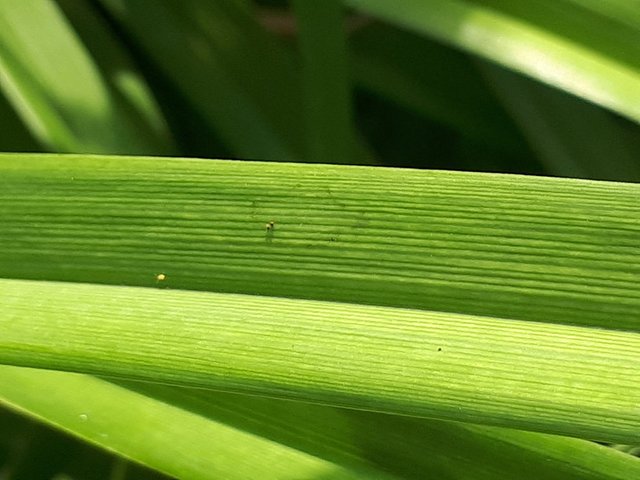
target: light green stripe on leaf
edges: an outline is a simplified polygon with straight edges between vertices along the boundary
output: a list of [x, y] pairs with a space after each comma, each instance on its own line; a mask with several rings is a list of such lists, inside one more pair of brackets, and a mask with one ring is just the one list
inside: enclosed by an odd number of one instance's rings
[[640, 334], [616, 331], [392, 308], [214, 293], [12, 280], [0, 280], [0, 308], [3, 314], [0, 330], [0, 363], [63, 370], [259, 394], [355, 408], [535, 430], [631, 444], [640, 440]]

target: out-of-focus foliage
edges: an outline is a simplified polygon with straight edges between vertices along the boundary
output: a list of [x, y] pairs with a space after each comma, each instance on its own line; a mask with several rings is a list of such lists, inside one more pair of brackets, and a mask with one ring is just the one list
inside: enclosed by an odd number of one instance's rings
[[[190, 156], [296, 162], [335, 163], [535, 174], [634, 182], [640, 180], [640, 6], [636, 0], [344, 0], [181, 0], [0, 0], [0, 151]], [[509, 478], [525, 462], [533, 478], [599, 479], [605, 469], [610, 478], [626, 478], [626, 466], [639, 447], [616, 445], [626, 456], [590, 444], [457, 428], [370, 415], [389, 434], [389, 442], [374, 432], [363, 433], [369, 421], [339, 410], [310, 408], [318, 424], [317, 430], [294, 430], [283, 405], [256, 402], [253, 414], [233, 413], [234, 399], [213, 408], [193, 393], [176, 393], [166, 388], [153, 402], [160, 413], [173, 403], [201, 414], [215, 410], [222, 432], [231, 417], [240, 429], [238, 445], [250, 438], [271, 454], [319, 469], [332, 460], [355, 469], [315, 478], [352, 478], [380, 473], [380, 478], [423, 478], [425, 471], [453, 478]], [[9, 412], [0, 409], [0, 479], [166, 478]], [[430, 447], [441, 452], [426, 463], [419, 459], [429, 428], [448, 442]], [[559, 452], [550, 469], [539, 462], [550, 451]], [[563, 467], [562, 453], [581, 462]], [[417, 437], [410, 447], [403, 440], [408, 431]], [[359, 452], [355, 437], [370, 447]], [[60, 401], [57, 412], [64, 420], [65, 408]], [[105, 392], [120, 389], [104, 382]], [[504, 458], [496, 454], [504, 443]]]

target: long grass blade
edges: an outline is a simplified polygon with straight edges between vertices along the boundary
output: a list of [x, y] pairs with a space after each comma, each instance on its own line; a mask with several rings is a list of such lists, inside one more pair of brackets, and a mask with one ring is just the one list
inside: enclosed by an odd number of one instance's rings
[[12, 280], [0, 280], [0, 307], [4, 315], [0, 330], [0, 363], [54, 369], [259, 394], [355, 408], [527, 429], [623, 443], [637, 443], [640, 430], [640, 363], [640, 334], [578, 327], [390, 308], [229, 294]]
[[588, 441], [499, 428], [390, 415], [371, 412], [332, 408], [299, 402], [283, 401], [261, 397], [172, 387], [148, 383], [122, 382], [129, 388], [212, 419], [330, 460], [338, 464], [360, 469], [378, 468], [404, 478], [417, 480], [431, 477], [461, 479], [496, 480], [519, 479], [579, 480], [634, 479], [640, 472], [640, 460]]
[[[198, 441], [191, 431], [147, 421], [126, 424], [133, 438], [147, 438], [151, 441], [123, 444], [120, 432], [114, 436], [115, 442], [110, 441], [109, 430], [120, 426], [106, 428], [86, 412], [99, 409], [101, 417], [121, 417], [123, 406], [129, 406], [135, 412], [143, 402], [187, 410], [183, 414], [189, 417], [195, 415], [249, 434], [259, 436], [359, 472], [366, 472], [368, 478], [380, 478], [380, 470], [405, 479], [420, 479], [431, 476], [456, 479], [507, 480], [512, 478], [562, 480], [634, 480], [640, 470], [640, 460], [587, 441], [494, 428], [387, 415], [256, 397], [171, 387], [148, 383], [120, 382], [134, 392], [117, 388], [99, 389], [100, 398], [97, 402], [92, 388], [101, 382], [73, 374], [8, 367], [1, 367], [0, 385], [11, 387], [0, 390], [0, 401], [98, 444], [160, 469], [177, 472], [176, 468], [201, 464], [198, 450], [183, 449], [184, 442]], [[55, 385], [56, 391], [73, 388], [70, 402], [61, 392], [53, 401], [38, 401], [37, 393], [43, 385]], [[0, 412], [4, 432], [16, 439], [20, 431], [12, 431], [9, 419]], [[179, 466], [166, 467], [169, 459], [181, 458]], [[263, 468], [263, 456], [254, 457], [256, 468]], [[179, 437], [178, 452], [172, 446]], [[486, 462], [487, 458], [500, 459], [500, 462]], [[207, 461], [220, 462], [209, 454]], [[157, 447], [165, 454], [152, 454]], [[175, 419], [180, 422], [181, 414], [176, 411]], [[218, 452], [212, 441], [211, 452]], [[140, 392], [151, 399], [140, 398]], [[141, 478], [139, 470], [133, 478]]]
[[377, 478], [390, 478], [380, 473], [351, 471], [295, 450], [207, 419], [195, 414], [104, 381], [87, 376], [1, 366], [2, 391], [0, 398], [3, 403], [21, 412], [27, 412], [43, 421], [70, 431], [80, 438], [178, 478], [203, 479], [219, 478], [234, 479], [260, 478], [278, 480], [307, 478], [321, 480], [331, 480]]
[[0, 85], [33, 136], [47, 149], [57, 151], [105, 153], [159, 153], [157, 143], [164, 146], [164, 140], [148, 135], [148, 131], [138, 123], [139, 117], [132, 115], [119, 103], [96, 65], [55, 3], [42, 0], [28, 0], [17, 2], [2, 0], [0, 4]]
[[332, 158], [344, 159], [334, 163], [348, 163], [353, 156], [354, 140], [350, 74], [348, 68], [348, 62], [343, 4], [342, 0], [327, 0], [320, 2], [311, 2], [304, 0], [294, 0], [292, 4], [297, 17], [299, 47], [301, 54], [308, 157], [312, 162], [323, 163]]
[[21, 155], [0, 155], [0, 273], [2, 277], [156, 286], [159, 273], [165, 276], [161, 284], [168, 287], [363, 303], [632, 330], [639, 330], [640, 289], [638, 285], [640, 242], [640, 185], [500, 175], [350, 167], [145, 158]]
[[514, 2], [501, 0], [483, 1], [441, 0], [404, 0], [393, 2], [382, 0], [348, 0], [347, 4], [362, 11], [415, 31], [429, 35], [509, 68], [613, 110], [635, 121], [640, 121], [640, 71], [637, 67], [637, 58], [640, 53], [638, 29], [621, 26], [576, 4], [574, 0], [564, 0], [553, 2]]
[[57, 0], [58, 4], [82, 41], [84, 47], [87, 48], [104, 78], [108, 83], [116, 99], [134, 120], [137, 126], [146, 131], [146, 136], [152, 139], [156, 147], [155, 154], [164, 154], [175, 153], [175, 147], [165, 119], [157, 103], [129, 51], [118, 36], [90, 2], [71, 0]]
[[115, 0], [103, 0], [104, 5], [127, 30], [135, 41], [162, 70], [200, 113], [209, 126], [237, 156], [244, 158], [288, 160], [301, 159], [304, 148], [304, 121], [299, 107], [302, 98], [301, 87], [292, 56], [264, 32], [241, 4], [224, 1], [203, 2], [190, 0], [174, 5], [146, 0], [127, 1]]
[[485, 144], [494, 145], [502, 150], [522, 152], [525, 142], [515, 125], [498, 103], [495, 95], [487, 86], [468, 55], [421, 36], [386, 25], [373, 23], [357, 31], [350, 36], [354, 81], [360, 86], [378, 94], [408, 109], [435, 120], [454, 129], [464, 136]]
[[492, 65], [481, 64], [481, 69], [494, 86], [496, 93], [502, 100], [522, 129], [549, 172], [555, 175], [606, 180], [640, 181], [640, 167], [638, 142], [632, 142], [624, 136], [623, 120], [597, 106], [539, 83]]

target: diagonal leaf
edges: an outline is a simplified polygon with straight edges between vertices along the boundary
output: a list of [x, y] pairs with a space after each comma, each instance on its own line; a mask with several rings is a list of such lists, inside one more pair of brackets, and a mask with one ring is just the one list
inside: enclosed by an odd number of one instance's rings
[[486, 64], [480, 68], [495, 87], [496, 93], [501, 98], [518, 123], [550, 173], [556, 175], [598, 179], [640, 181], [639, 142], [632, 142], [623, 135], [624, 131], [619, 118], [615, 118], [612, 114], [596, 106], [500, 68]]
[[[198, 415], [271, 440], [368, 474], [368, 478], [375, 477], [377, 469], [410, 479], [419, 479], [435, 475], [446, 478], [472, 478], [480, 480], [522, 478], [558, 480], [630, 480], [637, 477], [640, 461], [590, 442], [537, 434], [340, 409], [300, 403], [163, 386], [155, 384], [124, 382], [134, 391], [153, 398], [147, 399], [127, 390], [102, 388], [102, 383], [90, 377], [2, 366], [0, 370], [0, 385], [10, 387], [0, 389], [0, 401], [19, 406], [20, 410], [53, 423], [86, 439], [94, 439], [98, 444], [160, 467], [168, 464], [167, 455], [152, 454], [158, 446], [163, 452], [172, 451], [177, 438], [182, 439], [177, 445], [199, 440], [200, 433], [167, 425], [167, 417], [159, 429], [156, 422], [134, 420], [127, 425], [133, 438], [145, 437], [151, 440], [123, 446], [121, 425], [107, 426], [85, 412], [98, 410], [101, 417], [121, 418], [124, 405], [134, 416], [139, 409], [147, 410], [145, 404], [162, 405], [176, 413], [173, 417], [180, 423], [181, 415], [177, 407]], [[57, 394], [53, 402], [34, 393], [44, 385], [54, 385], [56, 390], [73, 389], [74, 395]], [[200, 465], [199, 450], [182, 449], [180, 465]], [[211, 452], [216, 452], [216, 441], [209, 438]], [[108, 432], [115, 428], [114, 443]], [[259, 468], [263, 457], [254, 457]], [[487, 458], [500, 459], [500, 462], [486, 462]], [[78, 421], [81, 414], [87, 415], [85, 421]], [[93, 391], [96, 384], [101, 386], [98, 392]], [[206, 426], [215, 430], [216, 424]]]
[[304, 126], [299, 108], [301, 94], [293, 59], [256, 24], [245, 7], [237, 3], [221, 1], [202, 2], [190, 0], [175, 5], [147, 0], [122, 1], [118, 0], [103, 0], [104, 5], [131, 34], [136, 41], [201, 113], [211, 127], [238, 156], [248, 158], [291, 160], [300, 157], [303, 150]]
[[430, 477], [488, 479], [588, 479], [599, 480], [635, 477], [640, 470], [640, 461], [587, 441], [498, 428], [389, 415], [257, 397], [172, 387], [148, 383], [122, 382], [133, 390], [222, 422], [341, 464], [361, 468], [377, 467], [404, 478], [421, 479]]
[[[313, 480], [333, 480], [365, 478], [389, 478], [381, 474], [375, 475], [354, 472], [270, 441], [206, 419], [198, 415], [92, 377], [1, 366], [0, 371], [3, 386], [1, 396], [3, 402], [19, 411], [28, 412], [46, 422], [62, 428], [94, 444], [103, 446], [124, 456], [179, 478], [204, 479], [216, 478], [235, 479], [258, 478], [279, 480], [307, 478]], [[42, 395], [42, 390], [47, 391], [47, 395]], [[78, 395], [67, 394], [76, 391]]]
[[[637, 63], [640, 34], [637, 28], [622, 27], [571, 0], [523, 2], [499, 0], [402, 0], [394, 2], [383, 0], [346, 0], [348, 5], [401, 26], [429, 35], [509, 68], [613, 110], [640, 123], [640, 70]], [[609, 4], [609, 8], [619, 10], [626, 7]], [[638, 26], [635, 18], [632, 25]]]
[[[233, 153], [241, 158], [268, 159], [286, 161], [305, 159], [305, 139], [314, 132], [306, 132], [302, 105], [303, 93], [299, 69], [291, 53], [264, 31], [243, 2], [187, 0], [173, 5], [147, 0], [101, 0], [106, 8], [130, 33], [134, 40], [153, 60], [192, 104]], [[362, 143], [358, 142], [349, 160], [354, 163], [371, 163], [370, 153]], [[331, 157], [334, 162], [344, 162], [344, 157]]]
[[72, 0], [57, 0], [58, 4], [77, 32], [84, 45], [89, 51], [105, 79], [109, 84], [116, 99], [134, 120], [137, 125], [148, 130], [147, 135], [154, 139], [156, 146], [156, 153], [171, 152], [175, 151], [166, 122], [144, 79], [136, 66], [131, 54], [96, 9], [88, 2]]
[[502, 149], [522, 151], [524, 140], [511, 120], [496, 102], [497, 98], [487, 86], [467, 55], [430, 40], [390, 26], [374, 23], [352, 34], [350, 40], [354, 80], [361, 86], [398, 103], [406, 108], [427, 116], [455, 129], [463, 135], [474, 139], [482, 143], [495, 145]]
[[575, 4], [580, 8], [589, 10], [605, 17], [613, 19], [621, 24], [625, 25], [634, 29], [640, 30], [640, 12], [637, 1], [619, 0], [567, 0]]
[[0, 94], [0, 151], [22, 152], [35, 151], [39, 150], [37, 143], [30, 134], [22, 121], [18, 116], [3, 94]]
[[[13, 412], [3, 405], [8, 399], [0, 394], [0, 463], [0, 469], [4, 478], [13, 480], [43, 478], [62, 480], [66, 478], [89, 480], [118, 480], [133, 479], [165, 480], [169, 478], [160, 473], [130, 462], [105, 450], [95, 448], [88, 443], [76, 440], [64, 432], [33, 421], [24, 415]], [[77, 423], [75, 412], [66, 418], [71, 421], [65, 427], [69, 430], [73, 430], [72, 423]], [[42, 372], [34, 371], [32, 378], [35, 383], [41, 378]], [[39, 391], [38, 383], [30, 384], [25, 382], [33, 392]], [[0, 370], [0, 378], [3, 371], [8, 370], [10, 374], [17, 369], [3, 366]], [[38, 416], [34, 411], [23, 412], [31, 416]], [[29, 370], [22, 369], [23, 376], [29, 375]], [[26, 393], [26, 397], [32, 397], [33, 393]], [[85, 400], [91, 403], [91, 399], [85, 397]], [[12, 380], [3, 378], [2, 382]], [[44, 401], [39, 407], [44, 408]], [[53, 372], [54, 377], [60, 373]], [[113, 415], [117, 414], [114, 408]]]
[[27, 0], [20, 2], [1, 0], [0, 5], [0, 84], [14, 107], [33, 135], [45, 148], [60, 151], [116, 153], [158, 153], [157, 141], [163, 144], [162, 140], [148, 132], [146, 128], [118, 102], [93, 61], [54, 2], [39, 0]]

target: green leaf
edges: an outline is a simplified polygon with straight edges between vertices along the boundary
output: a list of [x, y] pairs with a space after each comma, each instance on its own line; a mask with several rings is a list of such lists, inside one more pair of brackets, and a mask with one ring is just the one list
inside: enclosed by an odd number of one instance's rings
[[142, 75], [137, 68], [130, 52], [117, 36], [109, 27], [106, 21], [89, 2], [70, 0], [57, 0], [58, 4], [75, 29], [82, 40], [84, 47], [88, 49], [101, 72], [103, 77], [109, 84], [114, 95], [130, 116], [134, 118], [137, 125], [148, 130], [147, 136], [154, 139], [156, 146], [156, 153], [171, 152], [175, 151], [166, 122]]
[[330, 460], [338, 464], [360, 469], [378, 468], [403, 478], [421, 479], [430, 477], [472, 479], [588, 479], [599, 480], [624, 478], [633, 479], [640, 471], [640, 461], [587, 441], [498, 428], [343, 409], [253, 396], [172, 387], [148, 383], [120, 382], [134, 390], [215, 420]]
[[640, 30], [640, 12], [638, 8], [637, 2], [630, 2], [626, 0], [567, 0], [580, 8], [589, 10], [598, 14], [612, 19], [619, 23], [636, 30]]
[[637, 443], [640, 424], [638, 405], [640, 398], [640, 334], [587, 328], [401, 309], [227, 294], [13, 280], [0, 280], [0, 309], [4, 312], [0, 332], [0, 363], [63, 370], [259, 394], [355, 408], [527, 429], [623, 443]]
[[304, 147], [304, 121], [299, 107], [302, 97], [301, 87], [293, 59], [276, 41], [264, 32], [251, 16], [246, 7], [234, 2], [190, 0], [174, 4], [145, 0], [124, 1], [118, 0], [103, 0], [103, 4], [130, 33], [134, 40], [160, 68], [201, 114], [210, 126], [236, 155], [243, 158], [290, 160], [301, 158]]
[[[632, 16], [635, 29], [613, 21], [582, 7], [573, 0], [518, 2], [506, 0], [403, 0], [392, 2], [385, 0], [346, 0], [348, 5], [393, 23], [436, 38], [509, 68], [613, 110], [635, 121], [640, 122], [640, 71], [636, 61], [640, 53], [640, 36], [637, 19]], [[607, 10], [616, 10], [623, 18], [625, 6], [609, 3]]]
[[321, 480], [369, 478], [388, 478], [381, 474], [376, 477], [348, 470], [295, 450], [207, 419], [173, 406], [92, 377], [3, 366], [0, 370], [2, 382], [2, 402], [19, 411], [27, 412], [48, 423], [64, 429], [88, 441], [178, 478], [205, 479], [215, 478], [236, 479], [259, 478], [279, 480], [307, 478]]
[[[3, 195], [0, 216], [3, 220], [1, 276], [17, 274], [39, 278], [72, 277], [76, 280], [147, 284], [159, 287], [180, 285], [184, 288], [223, 289], [230, 286], [220, 274], [221, 264], [210, 264], [213, 251], [226, 252], [238, 277], [231, 287], [241, 292], [256, 288], [255, 275], [270, 280], [270, 291], [285, 295], [292, 281], [279, 285], [280, 280], [294, 277], [277, 258], [319, 246], [318, 237], [342, 227], [342, 238], [329, 237], [324, 244], [335, 247], [331, 256], [373, 239], [371, 251], [380, 252], [391, 239], [395, 256], [414, 245], [433, 255], [438, 244], [415, 244], [416, 235], [407, 236], [408, 228], [417, 225], [388, 207], [411, 200], [412, 210], [428, 204], [431, 216], [418, 215], [432, 236], [442, 222], [442, 200], [447, 199], [451, 216], [465, 221], [464, 211], [492, 216], [493, 236], [484, 235], [495, 246], [519, 232], [526, 240], [518, 250], [536, 252], [542, 224], [554, 225], [546, 233], [557, 231], [556, 244], [578, 246], [580, 250], [563, 249], [566, 281], [571, 271], [587, 273], [575, 259], [589, 251], [604, 255], [625, 245], [625, 238], [632, 239], [637, 225], [636, 209], [637, 186], [618, 184], [489, 175], [477, 175], [411, 171], [412, 182], [408, 171], [358, 168], [120, 158], [5, 155], [0, 162]], [[634, 316], [610, 315], [613, 302], [619, 304], [619, 296], [590, 311], [587, 323], [634, 329]], [[564, 299], [566, 308], [556, 308], [557, 319], [530, 305], [534, 319], [567, 321], [562, 316], [582, 306], [582, 299], [549, 287], [547, 292]], [[576, 219], [596, 216], [603, 233], [591, 222], [573, 224], [573, 235], [567, 240], [589, 240], [564, 244], [561, 236], [569, 211]], [[471, 432], [458, 434], [443, 426], [459, 442], [468, 442], [467, 452], [479, 447], [479, 459], [488, 457], [479, 445], [498, 445], [487, 440], [484, 432], [475, 444]], [[546, 456], [554, 449], [575, 458], [569, 446], [533, 440], [523, 447]], [[344, 292], [308, 282], [297, 294], [332, 299]], [[387, 274], [384, 286], [360, 276], [385, 301], [385, 288], [401, 279]], [[447, 222], [450, 239], [464, 236], [469, 247], [469, 231], [459, 230], [462, 224]], [[365, 212], [364, 219], [378, 224], [361, 223], [349, 230], [350, 212]], [[515, 226], [506, 213], [511, 210], [529, 213]], [[330, 263], [324, 271], [335, 286], [341, 279]], [[297, 223], [281, 220], [295, 214], [309, 229], [290, 229]], [[629, 282], [625, 284], [630, 298], [637, 298], [637, 287]], [[494, 303], [495, 311], [505, 312], [513, 305]], [[402, 299], [387, 295], [386, 302], [402, 306]], [[274, 217], [276, 228], [269, 233], [264, 224]], [[286, 185], [292, 181], [297, 190], [287, 196]], [[36, 259], [47, 258], [36, 275]], [[461, 309], [473, 310], [474, 302], [461, 303]], [[332, 258], [336, 266], [350, 263], [342, 258]], [[350, 301], [362, 301], [363, 295], [357, 290]], [[442, 458], [460, 458], [454, 449]], [[612, 264], [606, 275], [621, 273]], [[476, 245], [476, 258], [486, 252]], [[285, 205], [289, 202], [300, 207], [300, 212]], [[127, 237], [135, 241], [122, 241], [123, 226]], [[157, 254], [145, 256], [151, 245]], [[166, 276], [161, 282], [155, 277], [164, 271]], [[404, 275], [407, 263], [398, 263]], [[633, 469], [621, 467], [633, 478]], [[581, 458], [596, 458], [586, 451]], [[477, 228], [486, 228], [486, 222], [478, 222]], [[304, 217], [299, 213], [314, 205]], [[379, 214], [366, 213], [375, 206]], [[49, 208], [36, 208], [43, 201]], [[166, 228], [177, 222], [177, 230]], [[23, 384], [23, 396], [30, 389]], [[178, 394], [171, 402], [180, 403]], [[318, 269], [305, 271], [317, 275]], [[380, 256], [369, 263], [380, 262]]]
[[130, 115], [116, 99], [93, 61], [54, 2], [40, 0], [27, 0], [19, 2], [1, 0], [0, 8], [0, 84], [11, 102], [34, 137], [47, 149], [62, 151], [107, 153], [158, 153], [157, 137], [150, 136], [135, 116]]
[[495, 86], [496, 94], [501, 97], [529, 140], [533, 149], [537, 150], [542, 161], [549, 172], [555, 175], [598, 179], [636, 181], [640, 180], [640, 143], [625, 135], [625, 126], [621, 119], [594, 105], [495, 66], [481, 65], [482, 70]]
[[468, 56], [424, 37], [385, 25], [374, 23], [359, 30], [350, 36], [354, 79], [361, 86], [395, 102], [407, 108], [455, 129], [463, 135], [483, 144], [489, 144], [508, 151], [523, 151], [524, 140], [512, 121], [498, 103], [497, 98], [487, 86]]
[[[304, 109], [299, 108], [304, 99], [301, 75], [294, 56], [260, 26], [244, 2], [189, 0], [173, 5], [147, 0], [101, 0], [105, 6], [130, 34], [143, 51], [160, 67], [175, 86], [202, 116], [209, 126], [235, 155], [241, 158], [287, 161], [307, 159], [306, 141], [317, 134], [306, 128]], [[314, 157], [314, 161], [326, 161], [361, 163], [372, 163], [371, 155], [363, 141], [353, 137], [353, 132], [340, 132], [351, 138], [355, 145], [351, 156]]]
[[[148, 158], [21, 155], [0, 155], [0, 277], [155, 286], [158, 273], [165, 273], [167, 287], [364, 303], [633, 330], [640, 330], [637, 314], [640, 304], [638, 253], [640, 185], [502, 175], [350, 167]], [[264, 225], [273, 220], [276, 228], [269, 232]]]
[[[482, 480], [545, 478], [551, 480], [631, 480], [637, 477], [640, 466], [639, 460], [586, 441], [493, 428], [387, 415], [256, 397], [171, 387], [147, 383], [123, 382], [132, 392], [84, 376], [2, 366], [0, 370], [0, 401], [19, 406], [20, 410], [48, 421], [85, 439], [168, 471], [186, 473], [202, 463], [198, 448], [193, 451], [183, 448], [183, 443], [200, 442], [200, 432], [167, 424], [174, 418], [178, 423], [184, 417], [208, 418], [213, 425], [203, 424], [207, 430], [218, 428], [222, 424], [239, 431], [237, 440], [242, 441], [242, 432], [247, 432], [251, 438], [257, 435], [359, 472], [367, 472], [367, 478], [380, 478], [381, 470], [400, 478], [419, 479], [435, 475], [446, 478], [472, 478]], [[134, 438], [146, 438], [145, 442], [123, 442], [122, 424], [109, 425], [99, 418], [119, 418], [124, 414], [130, 420], [125, 429]], [[210, 451], [203, 461], [213, 462], [214, 469], [230, 468], [211, 454], [220, 452], [216, 439], [208, 438]], [[58, 392], [68, 389], [72, 394], [58, 393], [52, 401], [35, 393], [49, 384]], [[148, 404], [154, 405], [164, 422], [149, 421]], [[253, 456], [256, 468], [264, 468], [263, 456]], [[174, 445], [180, 449], [181, 456], [166, 454], [174, 451]], [[147, 412], [139, 422], [136, 415], [138, 411]], [[99, 411], [98, 421], [87, 410]], [[86, 415], [86, 421], [78, 421], [81, 414]], [[171, 419], [161, 414], [168, 409]], [[165, 454], [154, 453], [157, 448]]]
[[[0, 159], [0, 277], [147, 286], [151, 289], [42, 283], [16, 292], [25, 319], [10, 325], [15, 308], [0, 309], [1, 355], [83, 369], [110, 353], [100, 371], [130, 374], [131, 358], [145, 359], [148, 337], [170, 347], [151, 353], [160, 364], [143, 365], [147, 381], [182, 368], [193, 381], [193, 366], [239, 351], [241, 360], [213, 366], [222, 370], [257, 360], [258, 349], [306, 319], [303, 329], [286, 337], [308, 350], [284, 349], [283, 361], [294, 359], [282, 379], [268, 377], [287, 367], [270, 368], [272, 355], [262, 367], [271, 384], [257, 384], [258, 393], [288, 384], [283, 395], [331, 403], [336, 395], [348, 396], [342, 404], [367, 408], [385, 400], [380, 387], [399, 388], [404, 400], [429, 385], [440, 395], [458, 388], [462, 400], [445, 413], [469, 415], [472, 405], [498, 398], [496, 419], [481, 409], [480, 420], [598, 437], [621, 439], [619, 418], [627, 416], [626, 442], [638, 444], [637, 343], [621, 353], [623, 343], [606, 339], [638, 339], [640, 210], [637, 185], [512, 177], [215, 162], [101, 157], [76, 158], [8, 155]], [[127, 9], [139, 0], [74, 1], [9, 3], [0, 0], [0, 86], [13, 107], [2, 104], [0, 149], [171, 153], [162, 116], [131, 58], [142, 68], [184, 152], [205, 156], [236, 155], [245, 148], [259, 158], [305, 159], [314, 130], [305, 121], [303, 67], [294, 56], [258, 26], [252, 0], [189, 2], [169, 6], [140, 1], [136, 15], [147, 16], [132, 28]], [[637, 458], [586, 441], [482, 426], [119, 380], [117, 385], [68, 373], [23, 370], [6, 376], [0, 371], [0, 401], [120, 453], [187, 479], [193, 476], [303, 478], [421, 478], [633, 480], [640, 477]], [[428, 4], [466, 7], [460, 23], [482, 33], [464, 46], [519, 70], [491, 83], [549, 169], [611, 179], [636, 179], [639, 138], [632, 125], [576, 99], [517, 76], [520, 71], [549, 83], [611, 108], [637, 121], [638, 15], [631, 4], [616, 0], [574, 0], [515, 2], [502, 0], [424, 2]], [[352, 65], [360, 76], [359, 119], [387, 163], [534, 171], [522, 166], [532, 156], [466, 57], [436, 46], [421, 27], [408, 34], [367, 19], [360, 36], [364, 62]], [[124, 459], [114, 465], [86, 447], [68, 456], [50, 431], [39, 433], [11, 472], [3, 462], [21, 448], [22, 435], [0, 414], [0, 476], [124, 479]], [[210, 349], [229, 311], [209, 304], [210, 296], [238, 293], [293, 297], [301, 316], [282, 316], [281, 303], [238, 304], [237, 319], [254, 310], [248, 329], [267, 320], [276, 330], [215, 349], [215, 355], [201, 355], [194, 337], [170, 339], [175, 323], [180, 334], [194, 317], [182, 318], [176, 288], [220, 293], [186, 292], [212, 308], [198, 312], [209, 327], [197, 341]], [[364, 327], [332, 349], [326, 339], [358, 321], [355, 310], [380, 311], [363, 303], [400, 307], [389, 312], [449, 319], [432, 340], [448, 338], [454, 350], [418, 369], [427, 341], [402, 329], [360, 341]], [[74, 288], [130, 292], [113, 309], [93, 297], [84, 311]], [[575, 332], [531, 345], [507, 341], [532, 326], [538, 333], [587, 331], [584, 348]], [[334, 137], [335, 147], [319, 161], [337, 161], [339, 141], [355, 134], [339, 129], [339, 90], [333, 90]], [[408, 369], [432, 374], [409, 383], [404, 369], [386, 384], [383, 375], [400, 366], [410, 342]], [[318, 349], [327, 350], [328, 366], [342, 369], [348, 392], [325, 386], [332, 378]], [[109, 334], [87, 335], [116, 323], [134, 328], [109, 345]], [[483, 322], [470, 329], [465, 315], [503, 325], [507, 334], [495, 337]], [[434, 36], [461, 47], [447, 19]], [[430, 395], [419, 395], [418, 407], [444, 410]], [[511, 46], [533, 48], [534, 56], [504, 55]], [[306, 38], [327, 19], [318, 17], [300, 32]], [[68, 319], [51, 310], [65, 300], [72, 306]], [[324, 384], [325, 389], [305, 391], [294, 379]], [[343, 306], [325, 301], [347, 302], [335, 325], [327, 312]], [[581, 406], [586, 406], [586, 422], [568, 425]], [[376, 357], [361, 370], [369, 373], [350, 381], [362, 360]], [[99, 347], [126, 345], [123, 358]], [[99, 122], [89, 115], [97, 106], [109, 105]], [[124, 430], [102, 439], [109, 421]], [[457, 381], [439, 388], [437, 371]], [[321, 341], [304, 336], [312, 320]], [[535, 407], [555, 384], [539, 416]], [[355, 158], [367, 160], [365, 148], [357, 143]], [[167, 364], [175, 343], [181, 361]], [[169, 21], [164, 25], [154, 13], [165, 9]], [[506, 389], [508, 379], [530, 387]], [[386, 4], [400, 12], [408, 2]], [[222, 96], [229, 110], [212, 105]], [[523, 368], [522, 359], [530, 353], [536, 358]], [[419, 322], [420, 328], [434, 328], [433, 320]], [[137, 312], [160, 295], [148, 312]], [[386, 324], [374, 321], [374, 335]], [[512, 418], [520, 407], [527, 418]], [[197, 91], [214, 84], [215, 93]], [[29, 138], [39, 131], [39, 147]]]
[[24, 124], [13, 109], [4, 95], [0, 92], [0, 151], [21, 152], [38, 151], [39, 149], [35, 140], [30, 134]]

